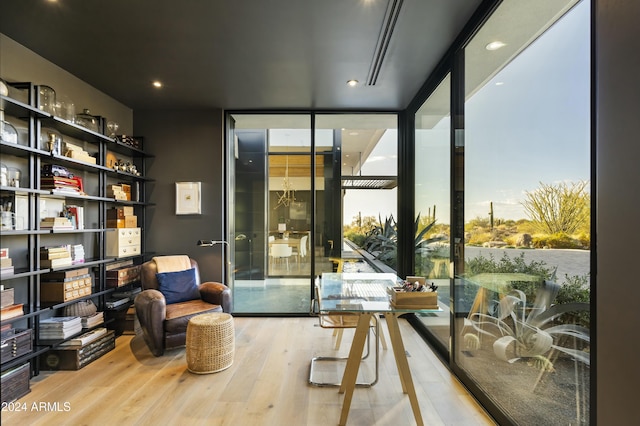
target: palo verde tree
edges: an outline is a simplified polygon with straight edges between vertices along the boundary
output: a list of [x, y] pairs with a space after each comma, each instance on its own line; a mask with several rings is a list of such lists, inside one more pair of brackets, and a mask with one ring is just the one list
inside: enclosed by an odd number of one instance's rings
[[526, 200], [521, 203], [532, 221], [544, 232], [551, 234], [562, 233], [570, 235], [584, 229], [589, 229], [590, 213], [590, 196], [587, 190], [589, 181], [580, 181], [572, 183], [546, 184], [541, 182], [539, 188], [532, 192], [526, 192]]

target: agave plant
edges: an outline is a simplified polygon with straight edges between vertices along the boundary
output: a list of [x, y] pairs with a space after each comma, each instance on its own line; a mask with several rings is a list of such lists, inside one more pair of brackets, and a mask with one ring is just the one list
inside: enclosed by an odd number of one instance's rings
[[381, 217], [379, 217], [379, 224], [371, 230], [366, 239], [364, 244], [364, 248], [371, 253], [376, 255], [376, 258], [390, 266], [395, 267], [397, 252], [397, 224], [392, 214], [383, 223]]
[[[392, 214], [383, 221], [379, 216], [379, 224], [370, 231], [365, 240], [363, 247], [369, 252], [375, 255], [377, 259], [392, 267], [396, 268], [397, 250], [397, 224]], [[420, 220], [420, 215], [418, 215], [414, 223], [415, 238], [414, 241], [415, 253], [418, 253], [426, 245], [446, 240], [446, 237], [425, 238], [425, 235], [432, 229], [435, 224], [435, 220], [418, 232]]]
[[[540, 360], [550, 363], [545, 355], [553, 349], [566, 354], [589, 365], [590, 361], [589, 351], [564, 347], [558, 343], [563, 341], [562, 337], [573, 337], [588, 346], [590, 341], [590, 334], [587, 328], [573, 324], [552, 325], [553, 320], [564, 314], [580, 311], [588, 311], [589, 307], [587, 303], [579, 302], [551, 305], [561, 286], [551, 281], [546, 281], [539, 289], [533, 306], [528, 309], [524, 292], [513, 289], [500, 300], [495, 316], [478, 312], [469, 315], [467, 324], [473, 328], [473, 332], [466, 332], [463, 340], [468, 349], [478, 349], [481, 336], [494, 337], [493, 348], [494, 353], [499, 359], [512, 363], [523, 358], [533, 358], [538, 365]], [[546, 370], [553, 366], [545, 365]]]

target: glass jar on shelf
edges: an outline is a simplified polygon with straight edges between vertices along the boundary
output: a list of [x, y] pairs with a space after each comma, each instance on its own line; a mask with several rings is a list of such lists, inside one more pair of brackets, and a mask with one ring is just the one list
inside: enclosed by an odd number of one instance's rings
[[13, 125], [8, 122], [0, 121], [0, 138], [3, 142], [18, 143], [18, 134], [16, 129]]
[[8, 170], [8, 182], [9, 186], [16, 187], [20, 187], [21, 185], [20, 178], [21, 180], [21, 171], [19, 168], [13, 167], [9, 167]]
[[63, 95], [60, 100], [57, 104], [57, 108], [58, 114], [61, 118], [73, 123], [75, 122], [76, 116], [75, 109], [75, 105], [71, 99], [67, 96]]
[[85, 108], [82, 113], [76, 114], [75, 119], [76, 124], [77, 124], [95, 132], [99, 132], [99, 118], [90, 114], [90, 110]]
[[42, 84], [39, 88], [39, 109], [53, 115], [56, 115], [56, 93], [54, 89], [50, 87]]

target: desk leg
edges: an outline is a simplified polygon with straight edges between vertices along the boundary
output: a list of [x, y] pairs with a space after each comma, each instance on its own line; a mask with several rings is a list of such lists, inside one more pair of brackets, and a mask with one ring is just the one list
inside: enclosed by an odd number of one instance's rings
[[357, 379], [357, 376], [365, 343], [371, 320], [371, 315], [367, 312], [359, 315], [358, 321], [349, 355], [342, 380], [339, 393], [345, 393], [339, 425], [344, 426], [347, 420], [350, 408], [351, 402]]
[[410, 371], [405, 349], [400, 332], [397, 320], [397, 314], [393, 313], [385, 313], [385, 315], [396, 362], [401, 382], [403, 388], [403, 392], [408, 393], [414, 417], [418, 426], [424, 425], [422, 418]]

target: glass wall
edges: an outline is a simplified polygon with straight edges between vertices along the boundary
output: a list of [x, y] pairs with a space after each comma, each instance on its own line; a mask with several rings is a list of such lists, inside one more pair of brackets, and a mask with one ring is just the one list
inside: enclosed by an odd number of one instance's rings
[[311, 120], [309, 114], [233, 114], [230, 119], [234, 125], [229, 144], [233, 148], [232, 169], [230, 225], [233, 237], [234, 283], [233, 287], [234, 311], [238, 313], [277, 313], [300, 314], [309, 312], [311, 272], [310, 263], [305, 250], [311, 231], [310, 207], [312, 194], [311, 185]]
[[464, 245], [461, 253], [464, 263], [456, 264], [455, 317], [453, 334], [453, 362], [476, 387], [512, 421], [518, 424], [584, 424], [589, 421], [590, 405], [590, 101], [590, 11], [588, 2], [562, 1], [519, 2], [504, 1], [464, 49]]
[[[320, 239], [316, 260], [316, 275], [328, 271], [363, 272], [374, 272], [382, 269], [395, 270], [397, 242], [396, 236], [397, 174], [398, 153], [397, 114], [316, 114], [315, 132], [317, 167], [324, 166], [324, 173], [316, 175], [316, 188], [324, 188], [323, 197], [316, 197], [316, 237]], [[368, 238], [372, 232], [379, 236], [376, 242], [386, 239], [384, 245], [373, 245], [374, 238]]]
[[415, 231], [415, 275], [425, 277], [427, 281], [437, 285], [439, 302], [442, 313], [423, 314], [418, 317], [440, 344], [448, 351], [450, 332], [450, 210], [450, 148], [451, 130], [450, 109], [451, 78], [449, 73], [423, 104], [415, 115]]
[[[235, 313], [273, 313], [308, 314], [312, 278], [325, 272], [341, 271], [368, 272], [378, 270], [372, 265], [380, 251], [369, 256], [361, 251], [366, 235], [362, 232], [353, 241], [343, 239], [343, 225], [354, 221], [354, 207], [366, 226], [378, 227], [380, 218], [388, 218], [395, 226], [397, 155], [397, 114], [246, 114], [234, 113], [229, 116], [230, 176], [230, 224], [234, 273], [233, 295]], [[396, 240], [392, 239], [394, 254]]]

